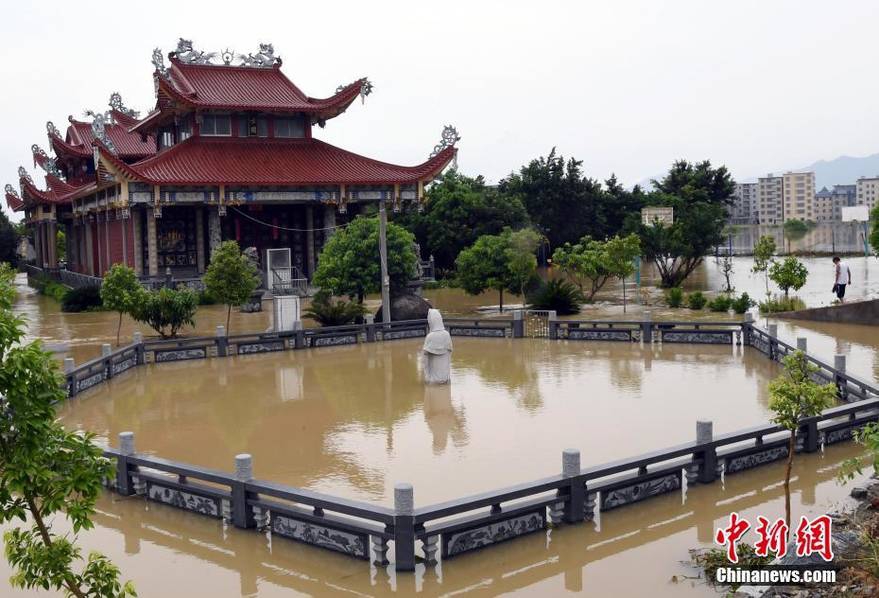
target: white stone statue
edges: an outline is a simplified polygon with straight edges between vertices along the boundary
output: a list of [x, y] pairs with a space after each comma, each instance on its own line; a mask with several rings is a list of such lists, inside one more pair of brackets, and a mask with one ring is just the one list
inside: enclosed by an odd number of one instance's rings
[[450, 382], [450, 377], [452, 342], [449, 332], [444, 327], [441, 314], [438, 309], [429, 309], [427, 318], [429, 330], [423, 345], [424, 363], [424, 379], [427, 384], [446, 384]]

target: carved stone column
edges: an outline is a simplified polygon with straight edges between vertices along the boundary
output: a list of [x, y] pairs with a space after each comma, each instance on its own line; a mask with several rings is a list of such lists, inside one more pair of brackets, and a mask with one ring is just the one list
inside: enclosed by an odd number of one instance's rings
[[204, 231], [204, 226], [203, 207], [196, 207], [196, 238], [197, 260], [197, 270], [199, 274], [203, 274], [205, 270]]
[[332, 205], [325, 206], [323, 225], [325, 229], [324, 234], [324, 247], [335, 231], [336, 219], [336, 208]]
[[85, 248], [86, 272], [92, 276], [96, 275], [94, 267], [93, 227], [91, 221], [90, 223], [87, 217], [84, 221]]
[[313, 228], [314, 224], [313, 211], [313, 206], [306, 206], [305, 212], [306, 244], [306, 255], [307, 275], [310, 280], [314, 274], [315, 266], [315, 257], [314, 232]]
[[131, 212], [133, 235], [134, 271], [138, 277], [143, 276], [143, 257], [142, 234], [142, 220], [144, 215], [144, 211], [139, 209], [133, 209]]
[[150, 276], [158, 276], [159, 273], [158, 268], [157, 241], [157, 234], [156, 219], [154, 215], [154, 211], [151, 207], [147, 212], [146, 216], [147, 222], [148, 261], [148, 272]]
[[220, 218], [218, 208], [214, 207], [208, 207], [208, 234], [209, 258], [212, 256], [214, 251], [218, 248], [221, 243], [221, 229]]

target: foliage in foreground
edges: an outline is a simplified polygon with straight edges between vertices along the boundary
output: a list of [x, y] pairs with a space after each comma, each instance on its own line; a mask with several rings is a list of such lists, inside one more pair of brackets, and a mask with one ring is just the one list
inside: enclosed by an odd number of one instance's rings
[[226, 330], [229, 330], [232, 305], [239, 306], [248, 301], [253, 293], [259, 285], [260, 281], [256, 268], [247, 257], [241, 252], [237, 242], [230, 240], [222, 243], [213, 253], [208, 267], [204, 277], [204, 282], [207, 293], [216, 300], [227, 305], [227, 311]]
[[[119, 569], [104, 556], [94, 552], [83, 561], [81, 550], [76, 544], [78, 531], [94, 527], [91, 520], [104, 478], [112, 476], [112, 466], [92, 440], [92, 435], [67, 432], [55, 418], [54, 403], [65, 398], [57, 366], [50, 354], [42, 349], [39, 341], [23, 344], [24, 322], [11, 311], [14, 289], [9, 271], [5, 269], [0, 272], [0, 522], [7, 524], [16, 519], [26, 523], [25, 527], [13, 527], [4, 534], [6, 558], [14, 570], [10, 583], [15, 587], [54, 590], [79, 598], [94, 596], [118, 598], [135, 595], [133, 585], [119, 582]], [[63, 514], [70, 523], [74, 534], [57, 535], [52, 532], [52, 519]]]
[[322, 326], [338, 326], [353, 323], [366, 313], [366, 308], [360, 303], [338, 299], [334, 300], [326, 290], [319, 290], [312, 299], [309, 307], [304, 311], [303, 316], [314, 320]]
[[555, 310], [558, 315], [568, 315], [580, 313], [580, 306], [584, 299], [578, 288], [569, 282], [564, 280], [554, 279], [542, 285], [529, 299], [531, 309], [544, 310]]
[[182, 327], [195, 325], [194, 318], [197, 307], [197, 300], [194, 292], [185, 288], [175, 289], [163, 288], [159, 290], [141, 290], [129, 314], [137, 321], [147, 324], [163, 338], [174, 338]]
[[784, 483], [785, 495], [785, 520], [789, 530], [791, 528], [790, 479], [796, 443], [796, 434], [802, 419], [816, 416], [834, 403], [837, 392], [835, 385], [831, 383], [820, 385], [812, 380], [812, 376], [818, 371], [818, 367], [809, 362], [804, 352], [798, 350], [783, 358], [784, 372], [769, 383], [769, 408], [774, 414], [772, 421], [789, 431], [788, 456]]
[[759, 303], [759, 310], [761, 314], [767, 314], [801, 310], [806, 308], [805, 302], [799, 298], [794, 296], [787, 297], [779, 296], [775, 296], [765, 301]]
[[[875, 472], [879, 472], [879, 422], [873, 422], [866, 424], [863, 428], [854, 431], [854, 439], [866, 448], [869, 463], [873, 468]], [[864, 466], [864, 457], [860, 456], [849, 459], [843, 463], [839, 476], [840, 480], [845, 481], [850, 481], [857, 474], [861, 474]]]

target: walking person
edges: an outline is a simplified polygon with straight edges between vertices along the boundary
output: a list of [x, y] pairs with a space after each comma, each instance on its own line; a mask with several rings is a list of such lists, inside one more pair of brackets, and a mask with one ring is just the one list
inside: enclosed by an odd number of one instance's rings
[[836, 295], [840, 303], [844, 303], [844, 298], [847, 286], [851, 284], [851, 274], [849, 266], [844, 262], [841, 261], [840, 257], [834, 256], [832, 260], [834, 264], [835, 274], [835, 281], [833, 287], [833, 291]]

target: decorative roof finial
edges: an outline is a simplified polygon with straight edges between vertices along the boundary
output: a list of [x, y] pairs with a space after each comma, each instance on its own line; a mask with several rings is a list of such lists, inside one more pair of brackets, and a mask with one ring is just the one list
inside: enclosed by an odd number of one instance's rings
[[5, 193], [14, 197], [17, 199], [21, 199], [20, 198], [18, 191], [10, 184], [6, 184], [5, 187]]
[[217, 54], [216, 52], [207, 53], [200, 51], [194, 51], [192, 41], [183, 38], [179, 38], [176, 50], [170, 54], [181, 62], [188, 64], [199, 64], [208, 65]]
[[446, 125], [443, 129], [440, 143], [435, 146], [429, 157], [432, 158], [434, 157], [449, 147], [454, 146], [461, 138], [454, 126], [450, 125]]
[[[34, 156], [34, 166], [39, 165], [46, 173], [59, 178], [63, 178], [62, 172], [58, 169], [56, 161], [54, 158], [48, 156], [46, 152], [36, 144], [33, 144], [31, 149]], [[38, 161], [37, 157], [42, 158]]]
[[166, 78], [168, 77], [168, 71], [164, 64], [163, 54], [160, 48], [154, 48], [152, 55], [152, 63], [156, 71], [162, 76]]
[[63, 139], [60, 132], [57, 128], [52, 121], [47, 121], [46, 126], [48, 135], [51, 137], [55, 137]]
[[360, 89], [360, 93], [359, 94], [363, 104], [365, 104], [365, 98], [372, 93], [374, 86], [372, 82], [367, 79], [363, 79]]
[[227, 48], [220, 53], [221, 60], [222, 60], [224, 65], [229, 66], [234, 59], [235, 55], [234, 51], [227, 47]]
[[139, 118], [139, 112], [125, 106], [122, 100], [121, 94], [118, 92], [113, 92], [110, 97], [109, 101], [109, 105], [111, 109], [133, 118]]
[[19, 165], [18, 170], [19, 180], [23, 179], [29, 183], [29, 184], [34, 185], [33, 180], [29, 174], [24, 167], [20, 166]]
[[115, 154], [117, 153], [115, 146], [107, 133], [106, 127], [108, 122], [108, 118], [106, 115], [94, 112], [89, 110], [85, 114], [94, 118], [91, 127], [94, 137], [102, 142], [106, 146], [108, 150]]
[[256, 54], [239, 55], [238, 57], [242, 62], [239, 66], [263, 68], [271, 68], [276, 64], [281, 65], [281, 57], [275, 56], [274, 51], [273, 44], [269, 43], [261, 43]]

